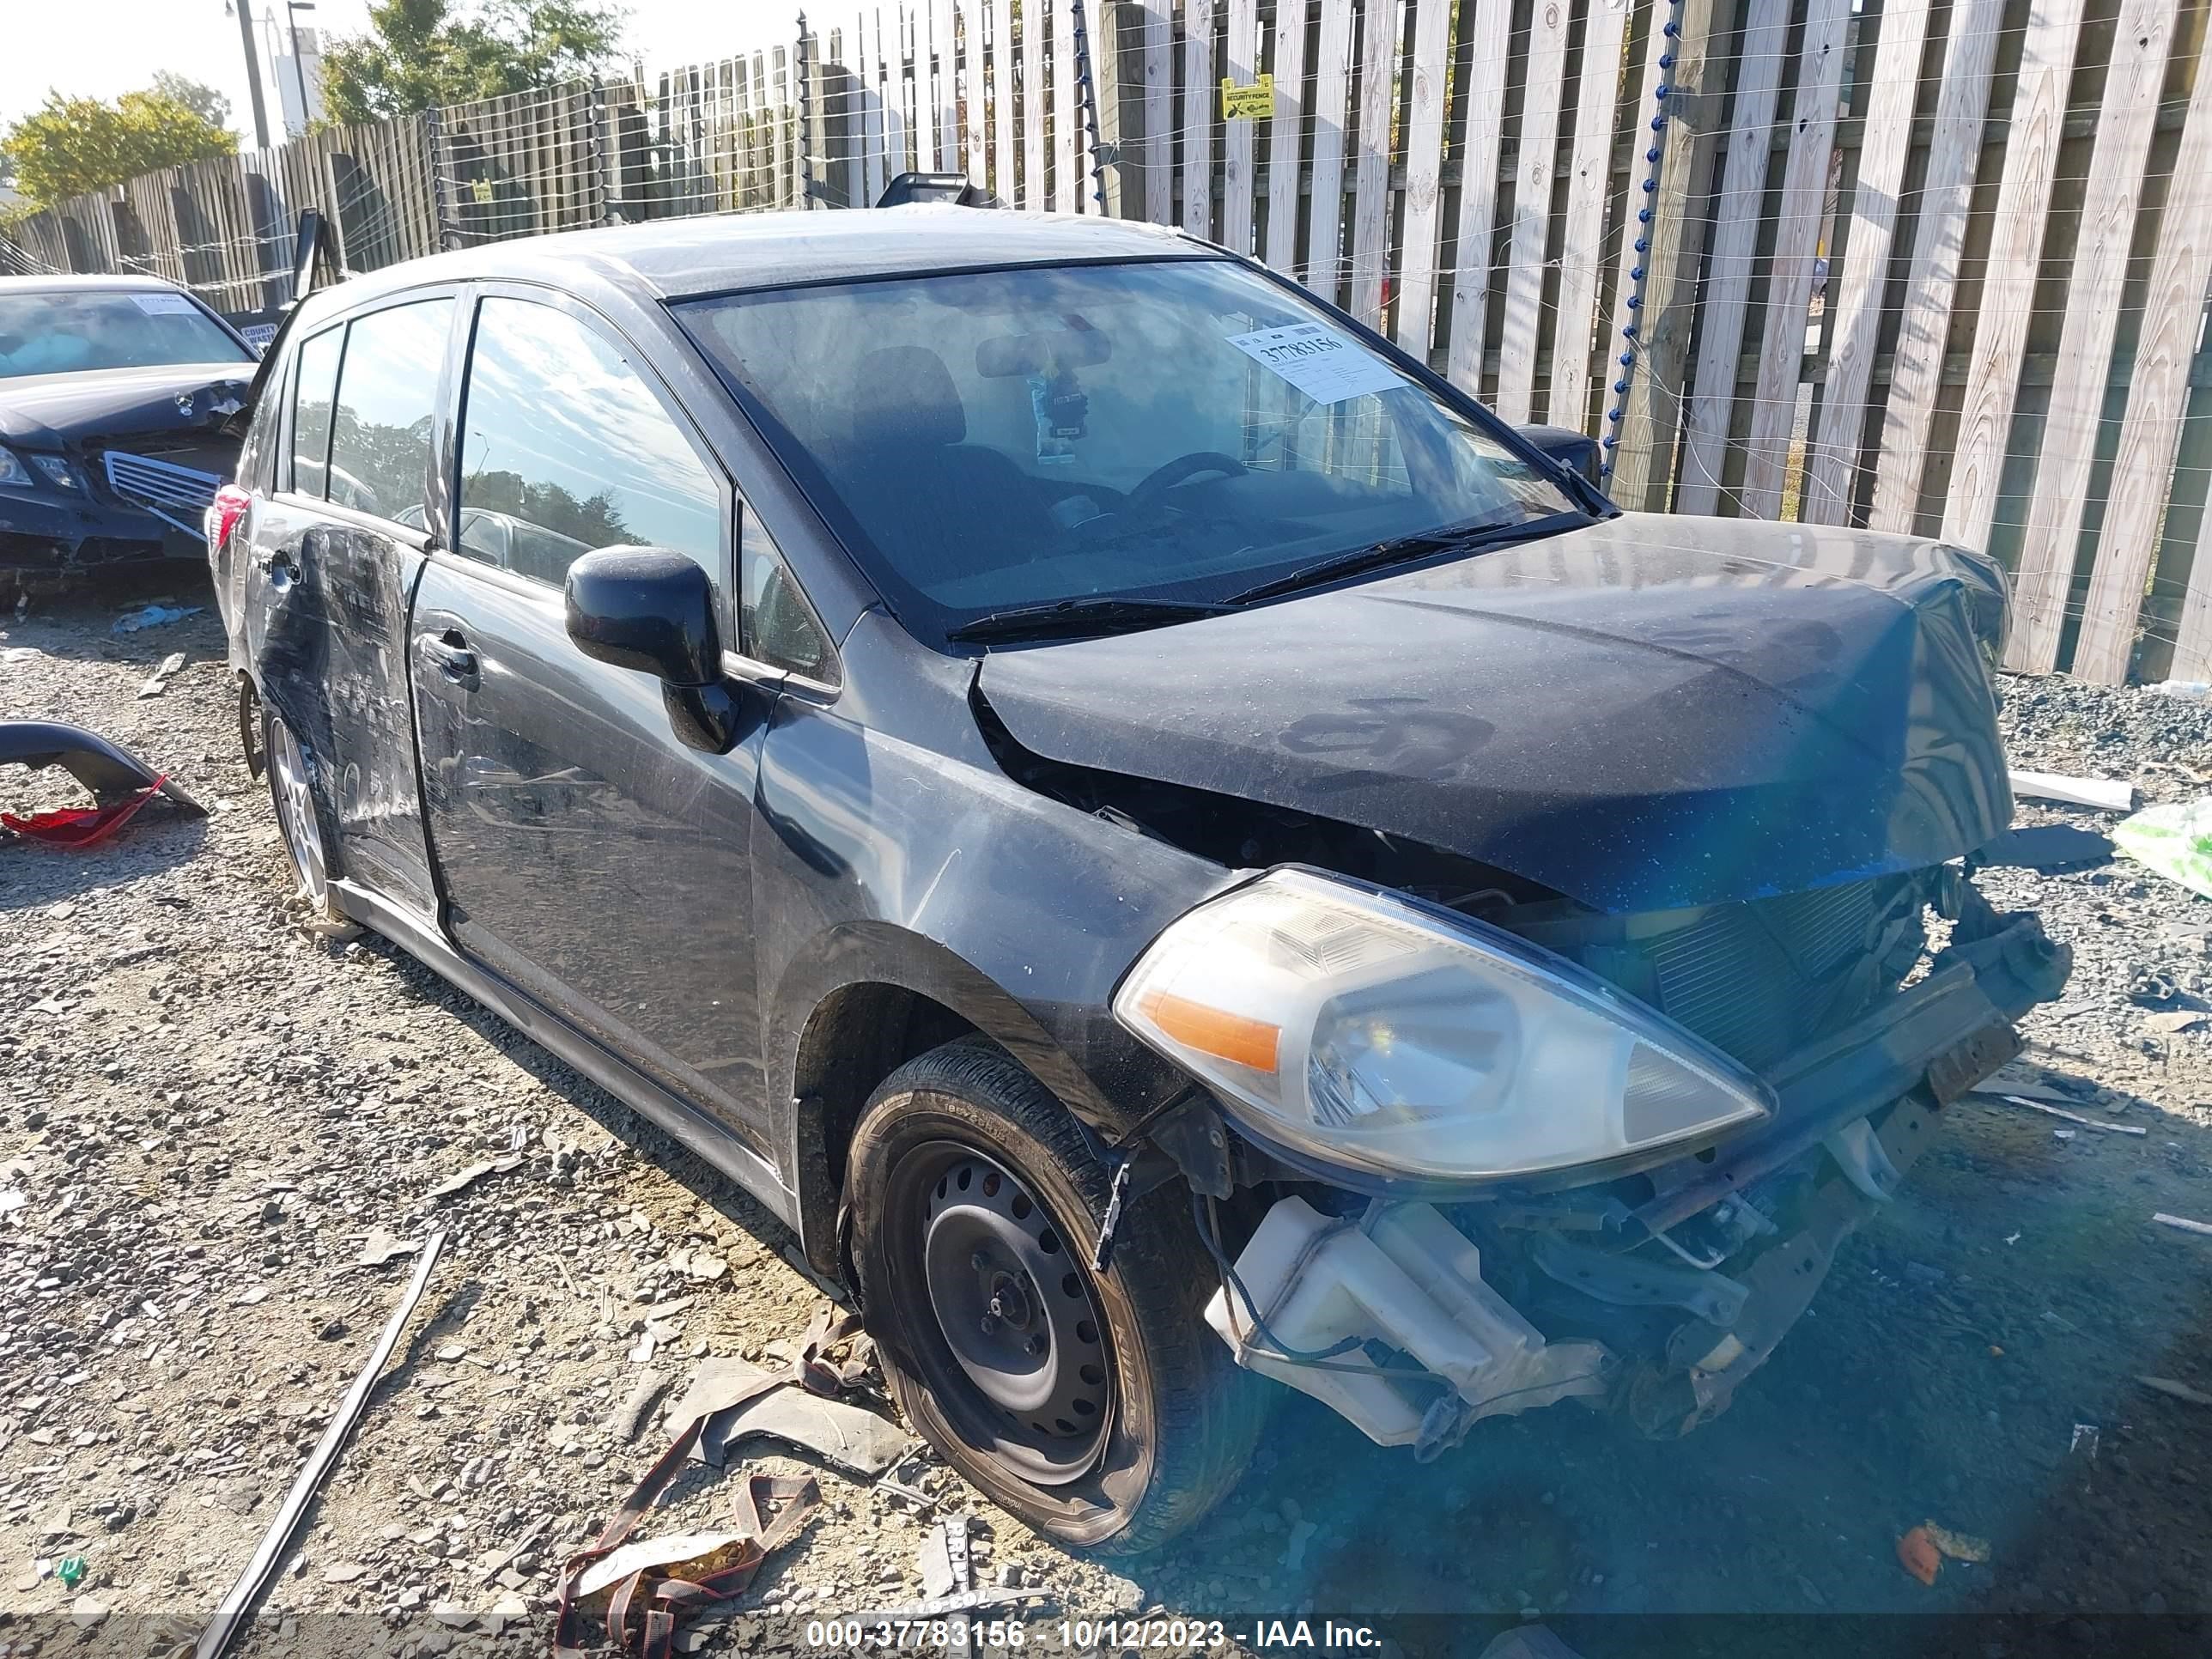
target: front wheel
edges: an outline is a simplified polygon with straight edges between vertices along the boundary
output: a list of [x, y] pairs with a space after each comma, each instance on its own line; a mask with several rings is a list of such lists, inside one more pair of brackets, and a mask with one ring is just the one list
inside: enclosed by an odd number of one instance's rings
[[1000, 1050], [967, 1038], [906, 1064], [878, 1089], [856, 1132], [848, 1164], [853, 1251], [867, 1320], [895, 1395], [909, 1421], [966, 1478], [1028, 1525], [1070, 1544], [1119, 1554], [1154, 1548], [1200, 1518], [1237, 1480], [1250, 1456], [1261, 1423], [1262, 1385], [1237, 1366], [1200, 1316], [1217, 1279], [1174, 1183], [1127, 1204], [1107, 1271], [1088, 1265], [1109, 1182], [1081, 1130], [1053, 1095]]

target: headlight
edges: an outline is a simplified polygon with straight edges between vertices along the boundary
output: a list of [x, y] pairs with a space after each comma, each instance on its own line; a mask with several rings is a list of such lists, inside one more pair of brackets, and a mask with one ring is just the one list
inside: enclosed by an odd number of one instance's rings
[[28, 458], [33, 465], [52, 483], [62, 489], [74, 490], [79, 487], [77, 477], [67, 459], [61, 455], [30, 453]]
[[1712, 1138], [1771, 1115], [1771, 1091], [1729, 1058], [1571, 963], [1471, 919], [1442, 920], [1410, 905], [1322, 877], [1281, 870], [1178, 918], [1140, 958], [1114, 998], [1115, 1016], [1144, 1040], [1212, 1086], [1254, 1136], [1289, 1153], [1382, 1176], [1449, 1182], [1516, 1177], [1625, 1159]]
[[0, 486], [30, 487], [33, 483], [33, 475], [19, 457], [3, 446], [0, 446]]

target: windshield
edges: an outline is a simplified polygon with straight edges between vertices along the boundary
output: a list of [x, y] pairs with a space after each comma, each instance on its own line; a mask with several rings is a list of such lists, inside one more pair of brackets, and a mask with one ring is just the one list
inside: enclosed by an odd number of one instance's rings
[[909, 629], [940, 641], [981, 617], [1042, 605], [1113, 600], [1221, 602], [1353, 550], [1445, 530], [1496, 528], [1577, 512], [1563, 491], [1300, 295], [1229, 261], [1182, 260], [985, 272], [829, 285], [691, 302], [678, 313]]
[[171, 291], [106, 291], [97, 292], [41, 292], [0, 295], [0, 378], [165, 365], [254, 361], [250, 352], [186, 295]]

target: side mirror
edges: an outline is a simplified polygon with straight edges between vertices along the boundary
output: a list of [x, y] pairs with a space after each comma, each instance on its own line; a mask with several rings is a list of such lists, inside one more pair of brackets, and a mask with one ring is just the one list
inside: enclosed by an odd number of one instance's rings
[[1601, 487], [1601, 447], [1598, 440], [1577, 429], [1547, 424], [1531, 424], [1516, 427], [1519, 435], [1547, 458], [1584, 477], [1593, 487]]
[[648, 674], [661, 681], [665, 704], [678, 737], [691, 747], [726, 753], [736, 738], [738, 707], [722, 676], [715, 596], [707, 571], [683, 554], [656, 548], [618, 546], [586, 552], [569, 564], [565, 580], [565, 627], [568, 636], [584, 654], [610, 665]]

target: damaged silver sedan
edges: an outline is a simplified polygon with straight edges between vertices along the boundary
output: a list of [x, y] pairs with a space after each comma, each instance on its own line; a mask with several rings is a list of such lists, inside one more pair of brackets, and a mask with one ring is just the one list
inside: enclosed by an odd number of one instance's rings
[[924, 207], [645, 226], [517, 242], [395, 267], [309, 298], [272, 349], [239, 476], [208, 521], [245, 719], [301, 884], [317, 908], [382, 931], [754, 1191], [859, 1301], [908, 1419], [996, 1502], [1071, 1544], [1140, 1550], [1188, 1527], [1234, 1484], [1284, 1383], [1419, 1458], [1480, 1442], [1484, 1418], [1561, 1403], [1671, 1437], [1719, 1413], [1808, 1306], [1844, 1235], [1889, 1200], [1957, 1097], [2018, 1050], [2013, 1022], [2064, 985], [2068, 953], [1976, 891], [1975, 857], [2012, 814], [1989, 676], [2008, 602], [1996, 566], [1957, 548], [1843, 529], [1620, 514], [1592, 483], [1588, 439], [1510, 428], [1367, 330], [1255, 265], [1185, 236], [1133, 224]]

